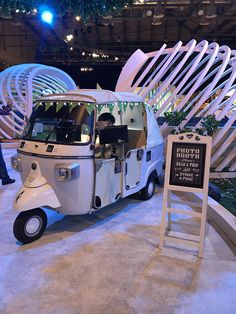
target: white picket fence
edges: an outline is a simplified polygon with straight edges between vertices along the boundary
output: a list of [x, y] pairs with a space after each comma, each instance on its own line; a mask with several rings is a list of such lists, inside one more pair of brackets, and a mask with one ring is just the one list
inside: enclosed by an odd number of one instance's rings
[[[181, 126], [185, 126], [192, 117], [199, 117], [200, 120], [195, 127], [199, 127], [201, 122], [202, 118], [210, 114], [215, 114], [217, 120], [227, 117], [224, 127], [220, 128], [213, 139], [213, 145], [211, 161], [211, 167], [217, 172], [236, 172], [236, 128], [232, 125], [236, 119], [236, 51], [231, 49], [227, 46], [220, 46], [214, 42], [209, 44], [205, 39], [199, 43], [192, 39], [190, 42], [185, 45], [180, 41], [172, 48], [167, 48], [165, 43], [158, 51], [147, 53], [142, 52], [140, 49], [133, 53], [125, 65], [118, 79], [116, 87], [116, 91], [128, 91], [136, 93], [140, 95], [152, 106], [156, 113], [156, 117], [162, 116], [165, 111], [181, 110], [188, 113], [186, 119]], [[170, 131], [170, 129], [165, 122], [161, 127], [162, 134], [166, 138]]]

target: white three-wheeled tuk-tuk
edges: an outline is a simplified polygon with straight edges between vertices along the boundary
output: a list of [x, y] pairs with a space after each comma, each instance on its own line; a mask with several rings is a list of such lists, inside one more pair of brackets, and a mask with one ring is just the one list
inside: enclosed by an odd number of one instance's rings
[[[12, 166], [20, 172], [23, 184], [14, 201], [14, 209], [19, 212], [14, 224], [13, 230], [16, 238], [23, 243], [29, 243], [39, 238], [43, 233], [47, 224], [47, 217], [42, 207], [48, 208], [64, 214], [77, 215], [90, 213], [129, 195], [140, 192], [144, 200], [151, 198], [154, 192], [156, 178], [161, 174], [163, 161], [163, 140], [153, 112], [142, 100], [138, 95], [125, 92], [114, 92], [103, 90], [76, 90], [62, 94], [46, 96], [36, 102], [31, 116], [20, 141], [16, 156], [12, 156]], [[114, 125], [97, 130], [99, 116], [106, 112], [112, 113], [115, 121]]]

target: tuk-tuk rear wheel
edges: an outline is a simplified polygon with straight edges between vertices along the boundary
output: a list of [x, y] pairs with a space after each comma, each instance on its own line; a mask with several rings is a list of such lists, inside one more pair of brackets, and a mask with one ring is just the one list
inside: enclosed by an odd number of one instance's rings
[[155, 178], [153, 174], [151, 174], [148, 179], [146, 185], [141, 191], [141, 196], [143, 200], [149, 200], [154, 195], [155, 187]]
[[21, 212], [17, 217], [14, 223], [13, 228], [13, 232], [16, 239], [24, 244], [32, 242], [40, 238], [44, 232], [47, 224], [47, 217], [45, 212], [40, 208], [36, 208], [25, 212]]

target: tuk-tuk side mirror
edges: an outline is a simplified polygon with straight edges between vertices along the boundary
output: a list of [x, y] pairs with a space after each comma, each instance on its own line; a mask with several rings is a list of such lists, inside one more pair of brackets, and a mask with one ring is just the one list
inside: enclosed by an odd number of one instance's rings
[[127, 125], [124, 125], [120, 126], [108, 126], [103, 129], [100, 130], [99, 134], [100, 144], [117, 144], [128, 143], [128, 130]]

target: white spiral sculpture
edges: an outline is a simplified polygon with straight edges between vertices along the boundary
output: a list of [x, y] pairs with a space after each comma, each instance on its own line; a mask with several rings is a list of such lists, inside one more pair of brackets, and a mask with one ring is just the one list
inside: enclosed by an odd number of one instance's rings
[[76, 85], [70, 76], [64, 72], [56, 68], [38, 64], [21, 64], [9, 68], [0, 73], [0, 108], [10, 103], [12, 106], [12, 110], [10, 116], [4, 116], [0, 115], [0, 137], [10, 139], [18, 136], [21, 134], [23, 127], [23, 117], [28, 116], [29, 117], [32, 111], [33, 102], [38, 98], [46, 94], [63, 93], [67, 91], [67, 90], [76, 89]]
[[[205, 40], [198, 43], [194, 40], [192, 40], [185, 45], [180, 41], [172, 48], [166, 48], [165, 44], [157, 51], [147, 53], [137, 50], [129, 59], [125, 65], [119, 77], [116, 87], [116, 91], [129, 91], [134, 92], [142, 96], [155, 109], [156, 117], [162, 116], [165, 111], [174, 110], [188, 112], [187, 117], [182, 126], [183, 126], [193, 117], [198, 117], [202, 118], [210, 114], [215, 114], [217, 120], [220, 120], [226, 116], [229, 118], [224, 127], [219, 129], [213, 139], [211, 166], [216, 171], [223, 171], [236, 172], [236, 130], [233, 126], [236, 116], [236, 50], [232, 50], [226, 46], [220, 46], [216, 43], [209, 43]], [[171, 130], [165, 123], [161, 127], [162, 134], [166, 137]], [[199, 127], [201, 120], [200, 120], [196, 127]]]

